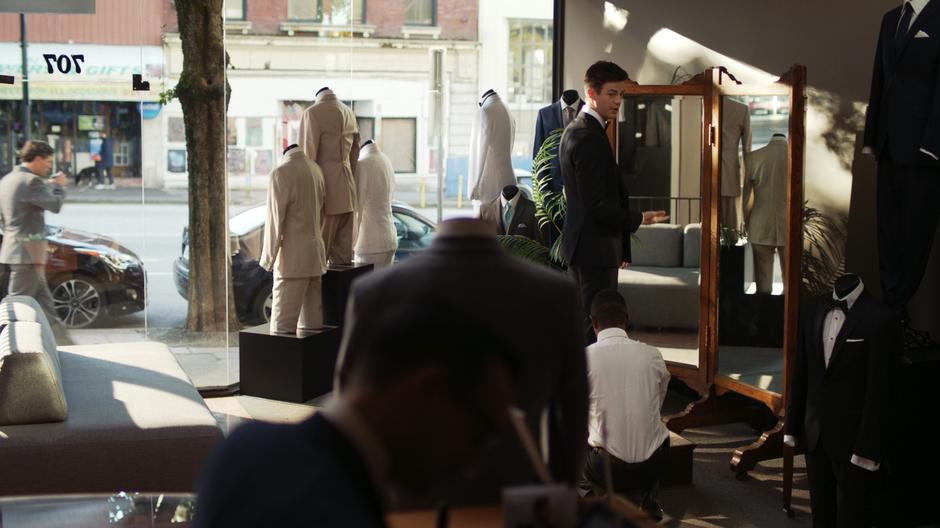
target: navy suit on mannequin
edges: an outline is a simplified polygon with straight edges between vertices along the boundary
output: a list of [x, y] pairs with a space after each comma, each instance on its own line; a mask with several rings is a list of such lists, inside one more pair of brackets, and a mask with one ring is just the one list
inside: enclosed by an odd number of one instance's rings
[[903, 320], [907, 321], [907, 305], [917, 290], [924, 274], [940, 211], [940, 59], [940, 1], [911, 0], [890, 11], [883, 18], [875, 61], [864, 139], [865, 151], [876, 156], [878, 163], [877, 207], [881, 282], [885, 303], [898, 311]]
[[[533, 159], [536, 157], [544, 142], [551, 133], [558, 129], [564, 128], [567, 124], [575, 118], [580, 111], [584, 103], [574, 90], [567, 90], [563, 95], [563, 99], [540, 109], [537, 117], [535, 137], [533, 151]], [[563, 186], [559, 158], [557, 154], [551, 161], [551, 182], [550, 189], [555, 192], [560, 192]], [[565, 112], [569, 107], [573, 109], [573, 114], [570, 119], [566, 121]], [[568, 103], [569, 100], [574, 104]]]

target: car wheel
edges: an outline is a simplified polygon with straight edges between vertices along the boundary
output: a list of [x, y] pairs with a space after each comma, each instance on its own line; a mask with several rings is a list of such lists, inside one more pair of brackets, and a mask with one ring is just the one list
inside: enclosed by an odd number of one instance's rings
[[266, 284], [259, 289], [255, 297], [252, 308], [252, 319], [260, 324], [265, 324], [270, 322], [273, 303], [273, 298], [272, 285]]
[[80, 275], [73, 275], [55, 284], [51, 290], [55, 310], [59, 319], [63, 325], [69, 328], [82, 328], [93, 324], [101, 319], [104, 314], [104, 295], [99, 285], [91, 278]]

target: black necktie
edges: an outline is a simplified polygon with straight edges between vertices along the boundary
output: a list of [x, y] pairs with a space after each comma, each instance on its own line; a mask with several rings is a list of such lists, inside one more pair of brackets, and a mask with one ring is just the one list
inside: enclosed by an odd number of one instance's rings
[[826, 307], [826, 314], [835, 309], [842, 310], [843, 314], [847, 314], [849, 310], [847, 300], [830, 299]]
[[906, 2], [902, 10], [902, 14], [899, 22], [895, 37], [896, 52], [901, 52], [906, 36], [910, 29], [911, 19], [913, 15], [913, 8], [910, 2]]

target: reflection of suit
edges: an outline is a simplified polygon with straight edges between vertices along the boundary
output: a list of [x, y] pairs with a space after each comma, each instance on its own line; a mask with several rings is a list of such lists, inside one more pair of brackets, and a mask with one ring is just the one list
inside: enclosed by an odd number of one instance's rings
[[743, 202], [748, 241], [753, 244], [755, 275], [758, 293], [771, 293], [773, 278], [773, 256], [776, 249], [782, 271], [784, 267], [784, 248], [786, 244], [787, 228], [788, 145], [786, 138], [774, 137], [768, 145], [750, 154], [744, 185]]
[[315, 329], [322, 326], [321, 276], [326, 272], [326, 254], [321, 233], [321, 223], [324, 206], [324, 186], [322, 173], [318, 166], [309, 160], [300, 148], [294, 148], [286, 153], [270, 175], [267, 199], [267, 217], [264, 230], [263, 246], [259, 263], [263, 268], [274, 271], [271, 331], [295, 333], [300, 317], [300, 329]]
[[735, 100], [725, 97], [723, 100], [722, 115], [721, 186], [721, 221], [722, 225], [738, 229], [740, 224], [738, 211], [740, 203], [742, 171], [741, 158], [739, 154], [739, 144], [743, 149], [745, 172], [751, 147], [750, 114], [748, 106]]
[[379, 150], [378, 146], [373, 143], [362, 148], [356, 171], [357, 192], [360, 206], [357, 217], [357, 237], [355, 247], [355, 253], [360, 260], [372, 263], [378, 268], [391, 264], [391, 260], [398, 245], [397, 235], [392, 218], [391, 202], [394, 186], [394, 170], [390, 159]]
[[44, 179], [23, 166], [19, 166], [0, 180], [0, 223], [3, 239], [0, 249], [0, 263], [10, 264], [9, 295], [24, 295], [36, 298], [51, 321], [57, 321], [51, 294], [46, 283], [44, 268], [47, 258], [46, 226], [44, 220], [45, 211], [59, 212], [65, 200], [65, 191], [61, 186], [48, 184]]
[[[824, 325], [829, 311], [826, 298], [809, 302], [802, 312], [800, 335], [790, 386], [785, 433], [801, 439], [806, 450], [814, 526], [821, 527], [867, 526], [864, 521], [867, 493], [874, 475], [850, 462], [854, 455], [878, 463], [883, 463], [886, 443], [892, 355], [900, 348], [899, 326], [893, 313], [878, 303], [863, 289], [861, 294], [850, 308], [834, 344], [827, 367], [824, 354]], [[842, 496], [836, 505], [836, 488]]]
[[314, 104], [307, 108], [302, 115], [299, 134], [299, 143], [308, 157], [319, 165], [323, 172], [326, 194], [323, 229], [325, 246], [329, 260], [335, 264], [349, 264], [353, 259], [353, 212], [358, 209], [354, 176], [359, 155], [359, 134], [356, 117], [350, 108], [341, 102], [331, 90], [325, 90], [318, 95]]
[[345, 435], [320, 412], [300, 424], [249, 423], [236, 429], [218, 449], [206, 465], [199, 487], [199, 504], [193, 525], [201, 528], [220, 527], [294, 526], [314, 525], [326, 528], [380, 528], [385, 526], [382, 503], [362, 455]]
[[[533, 153], [533, 160], [537, 155], [544, 142], [551, 133], [558, 129], [564, 128], [564, 110], [565, 106], [561, 100], [540, 109], [537, 117]], [[563, 183], [558, 155], [557, 145], [553, 152], [554, 156], [550, 163], [551, 175], [551, 182], [549, 188], [554, 192], [561, 192]], [[575, 118], [580, 110], [584, 103], [579, 99], [573, 107], [575, 111]]]
[[909, 301], [917, 291], [925, 271], [940, 214], [940, 162], [921, 150], [940, 156], [940, 11], [940, 2], [932, 1], [923, 8], [906, 34], [900, 50], [896, 48], [895, 38], [902, 11], [900, 7], [891, 10], [883, 17], [875, 59], [864, 139], [865, 146], [873, 151], [878, 161], [877, 206], [880, 274], [885, 303], [904, 313]]
[[511, 152], [515, 130], [515, 125], [508, 108], [496, 93], [492, 93], [484, 99], [474, 118], [471, 131], [470, 155], [468, 170], [469, 174], [468, 179], [471, 199], [486, 203], [497, 197], [505, 185], [516, 184], [511, 158]]
[[480, 211], [480, 219], [496, 226], [499, 235], [521, 235], [544, 244], [544, 239], [538, 226], [535, 214], [535, 204], [519, 191], [518, 197], [509, 226], [504, 225], [502, 202], [501, 196], [490, 202], [482, 205]]
[[[472, 317], [499, 335], [513, 354], [519, 376], [518, 405], [526, 414], [527, 422], [535, 438], [539, 438], [539, 419], [543, 409], [550, 405], [550, 466], [556, 479], [574, 482], [586, 443], [588, 393], [585, 356], [579, 323], [577, 293], [564, 276], [505, 254], [492, 235], [484, 235], [486, 225], [475, 220], [456, 220], [443, 223], [430, 248], [382, 272], [361, 278], [353, 286], [337, 370], [337, 381], [340, 388], [359, 356], [370, 346], [371, 324], [389, 307], [432, 297], [459, 310], [455, 318]], [[512, 483], [531, 482], [534, 475], [518, 441], [510, 432], [500, 439], [473, 482], [445, 494], [459, 500], [499, 500], [501, 486]], [[472, 233], [462, 235], [454, 230], [469, 225], [475, 226]], [[519, 332], [519, 328], [542, 328], [539, 332]], [[539, 310], [539, 306], [552, 306], [553, 310]]]

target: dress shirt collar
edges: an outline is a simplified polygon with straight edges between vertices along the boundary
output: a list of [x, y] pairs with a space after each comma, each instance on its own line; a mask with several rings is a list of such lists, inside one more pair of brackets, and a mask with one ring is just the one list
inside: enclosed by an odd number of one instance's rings
[[378, 495], [380, 497], [386, 498], [389, 479], [389, 458], [388, 454], [374, 433], [349, 404], [340, 399], [336, 399], [321, 411], [326, 419], [338, 429], [356, 449], [362, 457], [364, 465], [367, 467]]
[[502, 208], [505, 209], [507, 203], [510, 203], [514, 210], [517, 206], [521, 192], [521, 190], [516, 192], [516, 195], [512, 199], [508, 200], [504, 197], [502, 193], [500, 195], [500, 200]]
[[327, 89], [320, 92], [316, 97], [315, 103], [319, 103], [323, 101], [330, 100], [335, 100], [337, 99], [335, 94], [331, 89]]
[[597, 333], [597, 343], [600, 343], [604, 341], [615, 339], [629, 339], [628, 335], [624, 329], [616, 327], [610, 327], [612, 328], [607, 328]]
[[578, 106], [581, 102], [580, 96], [579, 98], [575, 100], [572, 104], [567, 104], [564, 100], [564, 98], [559, 99], [559, 103], [563, 111], [566, 108], [572, 108], [576, 110], [578, 109]]
[[864, 289], [864, 285], [860, 278], [858, 286], [843, 298], [840, 299], [834, 291], [832, 296], [834, 300], [845, 300], [849, 309], [851, 309], [854, 304], [862, 293]]
[[26, 165], [22, 165], [22, 164], [18, 166], [19, 170], [30, 173], [35, 175], [35, 173], [29, 169]]
[[904, 3], [909, 3], [913, 10], [914, 16], [919, 15], [929, 2], [931, 0], [908, 0]]
[[495, 225], [473, 218], [455, 218], [443, 222], [438, 225], [438, 237], [493, 237], [497, 234]]
[[595, 111], [587, 104], [582, 107], [581, 112], [585, 113], [595, 118], [600, 124], [602, 128], [606, 128], [606, 121]]

